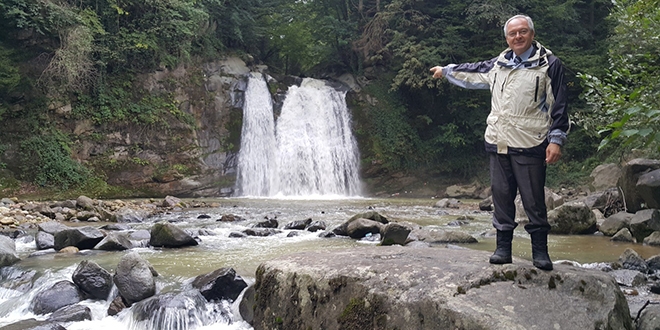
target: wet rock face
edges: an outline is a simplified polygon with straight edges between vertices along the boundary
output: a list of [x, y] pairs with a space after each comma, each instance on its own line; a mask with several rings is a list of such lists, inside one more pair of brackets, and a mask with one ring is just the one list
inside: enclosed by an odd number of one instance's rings
[[239, 276], [238, 276], [233, 268], [220, 268], [210, 273], [198, 276], [194, 279], [192, 284], [194, 288], [198, 289], [205, 298], [209, 301], [219, 301], [225, 299], [234, 301], [247, 286], [246, 282]]
[[61, 281], [55, 283], [53, 286], [37, 294], [33, 300], [30, 308], [36, 315], [51, 313], [63, 307], [75, 304], [85, 299], [82, 293], [74, 283], [67, 281]]
[[452, 250], [450, 254], [445, 248], [368, 247], [357, 250], [334, 251], [332, 259], [325, 253], [309, 252], [286, 256], [266, 262], [258, 268], [256, 275], [253, 325], [255, 329], [305, 329], [323, 324], [325, 329], [373, 329], [377, 328], [422, 329], [529, 329], [535, 327], [546, 329], [560, 328], [565, 329], [633, 329], [628, 306], [623, 294], [612, 277], [600, 271], [583, 269], [565, 265], [556, 265], [555, 270], [548, 272], [538, 270], [527, 260], [515, 259], [513, 264], [502, 266], [488, 264], [489, 252], [466, 250]]
[[156, 287], [151, 265], [136, 252], [130, 252], [123, 256], [117, 266], [115, 275], [113, 280], [118, 289], [120, 295], [129, 307], [134, 303], [152, 296], [156, 293]]
[[83, 260], [77, 267], [72, 276], [73, 282], [84, 292], [89, 296], [95, 299], [106, 300], [112, 288], [112, 275], [93, 261]]

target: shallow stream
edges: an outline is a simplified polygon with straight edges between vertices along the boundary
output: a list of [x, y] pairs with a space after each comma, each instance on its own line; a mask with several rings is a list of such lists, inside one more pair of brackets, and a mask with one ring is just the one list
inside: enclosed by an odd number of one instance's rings
[[[283, 255], [303, 251], [325, 251], [329, 253], [335, 249], [354, 248], [377, 243], [369, 241], [358, 241], [347, 238], [319, 238], [317, 233], [302, 231], [299, 236], [287, 237], [289, 230], [273, 236], [261, 237], [229, 238], [229, 232], [244, 230], [267, 218], [277, 218], [280, 229], [289, 222], [308, 219], [326, 221], [329, 231], [358, 213], [373, 210], [393, 221], [408, 221], [428, 228], [466, 231], [478, 239], [479, 243], [464, 246], [472, 249], [492, 251], [495, 245], [490, 219], [491, 213], [479, 211], [475, 201], [463, 201], [464, 206], [459, 209], [441, 209], [432, 207], [436, 201], [432, 199], [369, 199], [365, 198], [318, 200], [227, 198], [214, 200], [204, 199], [207, 204], [217, 203], [218, 207], [181, 210], [151, 218], [142, 223], [131, 224], [132, 229], [149, 229], [156, 221], [171, 221], [185, 229], [205, 229], [213, 235], [200, 236], [201, 242], [198, 246], [176, 249], [135, 248], [137, 252], [150, 263], [159, 274], [157, 285], [159, 292], [185, 290], [193, 277], [224, 267], [231, 267], [249, 283], [253, 283], [256, 269], [261, 262]], [[78, 263], [85, 259], [92, 260], [111, 272], [125, 252], [85, 251], [74, 255], [52, 254], [35, 257], [28, 257], [36, 248], [34, 241], [29, 239], [19, 239], [16, 245], [22, 260], [11, 267], [3, 267], [0, 279], [4, 281], [13, 275], [32, 270], [39, 274], [31, 289], [25, 293], [0, 287], [0, 327], [29, 318], [44, 320], [48, 315], [33, 315], [29, 310], [30, 301], [35, 294], [60, 280], [69, 280]], [[581, 264], [616, 261], [626, 248], [634, 248], [644, 259], [660, 253], [660, 248], [638, 244], [614, 243], [606, 237], [596, 235], [580, 236], [564, 236], [550, 235], [549, 250], [553, 260], [572, 260]], [[115, 317], [107, 317], [106, 312], [110, 302], [85, 300], [83, 304], [91, 308], [94, 320], [64, 325], [70, 330], [137, 329], [155, 330], [146, 324], [133, 322], [128, 309]], [[237, 304], [228, 302], [225, 307], [228, 317], [195, 329], [229, 329], [246, 330], [252, 328], [237, 314]], [[529, 260], [531, 256], [529, 236], [519, 227], [514, 240], [514, 255]], [[226, 214], [237, 215], [247, 220], [233, 223], [216, 221]], [[463, 220], [468, 216], [467, 224], [460, 226], [447, 225], [453, 220]], [[186, 326], [178, 326], [175, 330], [193, 329]]]

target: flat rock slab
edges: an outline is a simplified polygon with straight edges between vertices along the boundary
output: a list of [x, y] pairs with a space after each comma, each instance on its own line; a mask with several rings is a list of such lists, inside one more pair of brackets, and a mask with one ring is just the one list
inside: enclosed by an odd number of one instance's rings
[[256, 271], [254, 314], [253, 327], [258, 329], [476, 329], [633, 329], [627, 302], [615, 280], [607, 273], [564, 265], [556, 265], [553, 271], [541, 271], [532, 266], [530, 261], [515, 258], [512, 265], [489, 265], [488, 260], [490, 253], [482, 251], [449, 249], [437, 247], [425, 248], [366, 246], [352, 249], [326, 252], [309, 252], [285, 256], [263, 263]]

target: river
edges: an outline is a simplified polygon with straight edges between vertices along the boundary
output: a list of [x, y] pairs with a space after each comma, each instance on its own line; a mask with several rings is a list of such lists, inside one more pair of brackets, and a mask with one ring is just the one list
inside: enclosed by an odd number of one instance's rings
[[[289, 230], [273, 236], [261, 237], [229, 238], [229, 233], [244, 230], [267, 218], [276, 218], [280, 228], [292, 221], [309, 219], [325, 221], [329, 231], [356, 214], [372, 210], [384, 215], [391, 221], [408, 221], [427, 228], [465, 231], [477, 238], [479, 243], [464, 246], [472, 249], [492, 251], [495, 245], [489, 213], [477, 210], [477, 201], [464, 201], [461, 209], [441, 209], [433, 207], [436, 201], [432, 199], [373, 199], [369, 198], [301, 199], [228, 198], [224, 199], [203, 199], [208, 204], [215, 203], [218, 207], [181, 210], [150, 218], [141, 223], [131, 224], [132, 229], [149, 229], [156, 221], [170, 221], [185, 229], [205, 229], [210, 235], [200, 236], [199, 246], [176, 249], [158, 249], [146, 247], [133, 249], [149, 262], [158, 273], [157, 284], [159, 292], [186, 290], [193, 277], [224, 267], [231, 267], [249, 283], [253, 283], [256, 269], [261, 262], [286, 254], [313, 250], [331, 252], [336, 249], [355, 248], [378, 243], [373, 241], [360, 241], [347, 238], [319, 238], [317, 233], [301, 231], [299, 236], [287, 237]], [[22, 272], [33, 270], [37, 272], [32, 289], [25, 293], [0, 287], [0, 327], [29, 318], [43, 320], [47, 316], [31, 314], [29, 304], [36, 293], [63, 279], [71, 280], [71, 276], [77, 265], [84, 259], [92, 260], [111, 272], [125, 252], [87, 251], [72, 255], [52, 254], [29, 257], [36, 249], [34, 241], [26, 238], [17, 240], [17, 249], [22, 260], [17, 264], [2, 269], [3, 280]], [[610, 242], [609, 237], [596, 235], [574, 236], [550, 235], [549, 250], [553, 260], [569, 260], [584, 264], [616, 261], [626, 248], [634, 248], [644, 259], [660, 253], [660, 248], [635, 244]], [[67, 324], [66, 329], [108, 329], [155, 330], [147, 325], [133, 322], [128, 309], [115, 317], [105, 316], [110, 301], [95, 301], [87, 300], [82, 303], [92, 309], [93, 320]], [[225, 307], [228, 317], [196, 329], [227, 329], [246, 330], [251, 328], [237, 313], [237, 303], [231, 304], [227, 302]], [[514, 255], [528, 260], [532, 257], [529, 237], [520, 226], [514, 239]], [[226, 214], [237, 215], [247, 220], [232, 223], [216, 221]], [[467, 224], [452, 227], [447, 223], [468, 216]], [[175, 330], [189, 329], [186, 325]]]

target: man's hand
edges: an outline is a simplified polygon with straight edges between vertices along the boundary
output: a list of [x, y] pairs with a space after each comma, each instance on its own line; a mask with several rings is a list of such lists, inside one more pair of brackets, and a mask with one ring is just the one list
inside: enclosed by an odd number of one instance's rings
[[433, 75], [433, 78], [441, 78], [443, 77], [442, 68], [444, 67], [440, 66], [436, 66], [432, 68], [431, 67], [430, 71]]
[[557, 144], [553, 143], [549, 143], [549, 144], [546, 149], [546, 158], [545, 160], [547, 164], [552, 164], [556, 162], [560, 159], [561, 155], [561, 147]]

